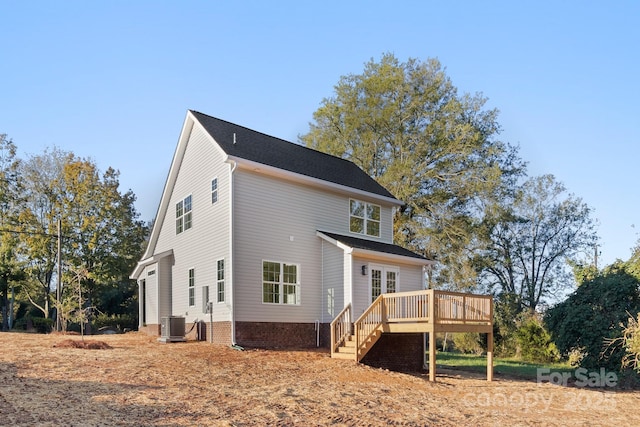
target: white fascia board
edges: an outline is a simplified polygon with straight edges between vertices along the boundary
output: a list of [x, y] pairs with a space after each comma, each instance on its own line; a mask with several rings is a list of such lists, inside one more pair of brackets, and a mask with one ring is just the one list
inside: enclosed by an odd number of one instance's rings
[[292, 172], [271, 166], [256, 162], [233, 156], [229, 156], [228, 158], [237, 162], [239, 168], [246, 170], [250, 170], [259, 173], [309, 185], [316, 187], [327, 188], [337, 192], [352, 196], [359, 196], [368, 199], [391, 205], [399, 206], [403, 206], [405, 203], [397, 199], [380, 195], [362, 190], [357, 189], [347, 186]]
[[391, 262], [393, 261], [405, 264], [427, 266], [435, 265], [435, 261], [422, 259], [400, 255], [374, 251], [364, 249], [354, 248], [352, 254], [359, 257], [375, 260], [382, 261], [387, 261]]
[[172, 249], [152, 256], [144, 259], [138, 262], [133, 272], [129, 277], [131, 279], [137, 280], [140, 275], [145, 267], [158, 261], [163, 258], [174, 254]]
[[341, 242], [330, 237], [319, 231], [318, 232], [317, 230], [316, 235], [326, 241], [336, 246], [344, 251], [344, 253], [349, 253], [349, 254], [353, 252], [354, 248], [351, 247]]
[[342, 249], [346, 253], [351, 254], [351, 255], [378, 261], [399, 262], [405, 264], [427, 266], [434, 265], [436, 261], [422, 259], [400, 255], [351, 247], [326, 235], [320, 231], [316, 231], [316, 235], [326, 241]]
[[146, 250], [142, 258], [146, 259], [150, 257], [155, 249], [164, 218], [167, 212], [169, 202], [172, 192], [184, 155], [185, 150], [195, 122], [194, 116], [188, 111], [179, 137], [178, 142], [167, 177], [158, 208]]

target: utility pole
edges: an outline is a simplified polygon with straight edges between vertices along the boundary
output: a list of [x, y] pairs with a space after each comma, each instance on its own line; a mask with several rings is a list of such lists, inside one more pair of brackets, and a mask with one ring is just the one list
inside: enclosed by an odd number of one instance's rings
[[596, 271], [598, 268], [598, 247], [596, 243], [594, 246], [594, 264]]
[[57, 275], [56, 298], [57, 303], [56, 312], [56, 331], [61, 331], [61, 318], [60, 314], [61, 302], [62, 270], [62, 266], [61, 249], [62, 245], [61, 242], [62, 238], [61, 233], [61, 220], [59, 217], [57, 224]]

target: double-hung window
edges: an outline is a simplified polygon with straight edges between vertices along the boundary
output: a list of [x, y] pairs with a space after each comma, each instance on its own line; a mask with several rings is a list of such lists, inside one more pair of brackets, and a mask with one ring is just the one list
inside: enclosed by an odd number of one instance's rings
[[299, 265], [268, 261], [263, 261], [263, 278], [262, 285], [263, 303], [294, 305], [300, 305], [300, 298]]
[[195, 306], [195, 269], [191, 268], [188, 272], [188, 294], [189, 306]]
[[217, 261], [217, 302], [220, 303], [225, 301], [225, 276], [224, 263], [224, 259], [222, 259]]
[[350, 231], [354, 233], [363, 234], [375, 237], [380, 237], [380, 206], [373, 204], [351, 199], [350, 202]]
[[192, 226], [192, 196], [190, 195], [177, 203], [176, 204], [176, 234], [179, 234], [191, 228]]

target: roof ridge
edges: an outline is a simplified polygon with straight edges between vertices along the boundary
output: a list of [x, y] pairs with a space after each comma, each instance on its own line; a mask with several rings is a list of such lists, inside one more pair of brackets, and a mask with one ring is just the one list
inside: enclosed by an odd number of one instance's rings
[[200, 112], [196, 110], [190, 110], [189, 111], [206, 117], [212, 119], [217, 120], [236, 127], [277, 140], [291, 145], [309, 150], [313, 152], [349, 163], [353, 164], [361, 170], [363, 169], [353, 162], [347, 159], [306, 146], [295, 142], [289, 141], [285, 139], [259, 131], [255, 130], [239, 124], [223, 119]]

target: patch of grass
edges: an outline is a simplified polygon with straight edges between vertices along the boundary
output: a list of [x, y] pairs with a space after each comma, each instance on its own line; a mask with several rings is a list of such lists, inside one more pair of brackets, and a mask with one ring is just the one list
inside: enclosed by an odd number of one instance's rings
[[[547, 368], [554, 372], [568, 372], [572, 373], [575, 369], [571, 367], [568, 363], [546, 363], [548, 364], [526, 362], [511, 358], [499, 358], [493, 357], [494, 373], [499, 374], [504, 374], [521, 378], [535, 380], [537, 377], [537, 369], [542, 368]], [[437, 366], [471, 371], [476, 372], [486, 372], [486, 365], [487, 361], [486, 356], [478, 356], [465, 354], [446, 352], [438, 352], [436, 358]]]

